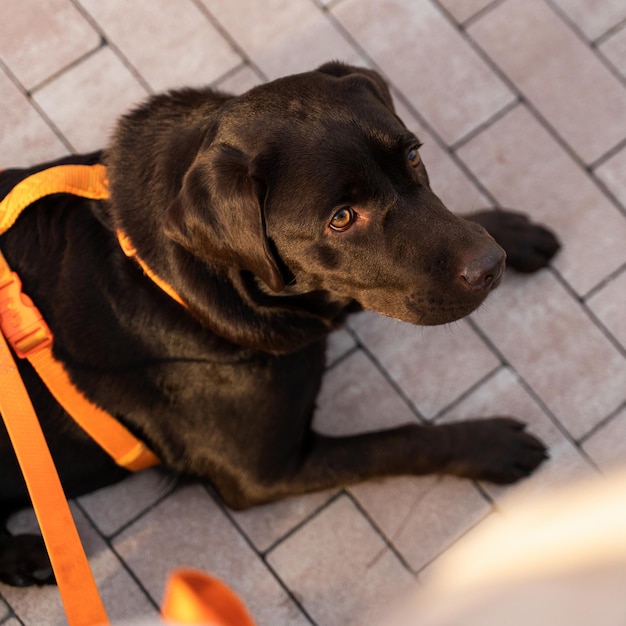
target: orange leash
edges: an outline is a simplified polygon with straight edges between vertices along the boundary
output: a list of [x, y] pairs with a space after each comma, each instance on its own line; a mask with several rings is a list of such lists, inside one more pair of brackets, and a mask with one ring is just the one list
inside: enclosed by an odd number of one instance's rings
[[[159, 462], [157, 457], [116, 420], [87, 399], [71, 382], [62, 364], [55, 360], [52, 353], [53, 335], [32, 301], [23, 293], [20, 279], [10, 268], [0, 251], [0, 405], [0, 409], [27, 486], [53, 568], [69, 626], [107, 626], [109, 622], [72, 517], [71, 512], [37, 417], [8, 345], [21, 358], [27, 358], [61, 406], [118, 464], [131, 470], [139, 470]], [[208, 626], [255, 626], [243, 604], [229, 588], [218, 580], [191, 570], [181, 570], [172, 575], [164, 605], [162, 617], [186, 624], [204, 624]], [[42, 197], [56, 193], [67, 193], [94, 199], [107, 199], [106, 170], [102, 165], [85, 166], [70, 165], [54, 167], [35, 174], [20, 182], [0, 203], [0, 234], [10, 228], [25, 208]], [[117, 239], [127, 256], [135, 258], [149, 278], [181, 305], [186, 306], [177, 293], [142, 262], [128, 238], [120, 232]]]
[[[63, 366], [52, 357], [52, 334], [32, 302], [21, 290], [21, 283], [0, 252], [0, 324], [2, 331], [0, 338], [0, 409], [28, 489], [54, 572], [68, 621], [70, 626], [92, 626], [109, 623], [44, 436], [7, 342], [11, 344], [18, 356], [29, 359], [62, 406], [89, 432], [94, 428], [98, 434], [94, 437], [119, 463], [133, 469], [159, 461], [119, 423], [84, 397], [71, 383]], [[0, 233], [10, 228], [23, 210], [39, 198], [52, 193], [72, 193], [98, 199], [107, 197], [103, 166], [59, 166], [39, 173], [20, 182], [0, 203]], [[102, 422], [108, 430], [102, 444]]]
[[62, 487], [38, 420], [5, 339], [0, 335], [0, 409], [28, 488], [55, 575], [67, 618], [70, 626], [93, 626], [109, 622], [79, 537]]
[[[147, 447], [114, 418], [86, 398], [71, 382], [62, 364], [54, 358], [52, 351], [52, 334], [34, 304], [21, 290], [21, 283], [0, 252], [0, 324], [4, 335], [9, 341], [19, 357], [28, 359], [59, 404], [118, 464], [134, 472], [158, 464], [159, 460]], [[90, 165], [67, 165], [53, 167], [35, 174], [19, 182], [0, 203], [0, 234], [10, 228], [25, 208], [42, 197], [57, 193], [67, 193], [93, 199], [108, 199], [106, 169], [102, 164]]]

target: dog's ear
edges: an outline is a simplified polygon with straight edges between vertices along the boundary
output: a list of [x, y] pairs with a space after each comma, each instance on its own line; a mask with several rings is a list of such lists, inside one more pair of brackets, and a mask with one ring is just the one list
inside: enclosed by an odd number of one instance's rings
[[338, 61], [333, 61], [320, 66], [317, 71], [348, 80], [362, 81], [366, 81], [367, 85], [380, 101], [388, 107], [391, 111], [395, 112], [392, 96], [384, 79], [376, 71], [365, 68], [351, 66]]
[[267, 237], [264, 216], [265, 185], [254, 172], [254, 164], [242, 152], [224, 144], [218, 144], [201, 151], [186, 174], [179, 194], [168, 208], [164, 229], [166, 235], [196, 256], [204, 260], [224, 267], [233, 266], [252, 272], [261, 279], [276, 293], [284, 289], [284, 281]]

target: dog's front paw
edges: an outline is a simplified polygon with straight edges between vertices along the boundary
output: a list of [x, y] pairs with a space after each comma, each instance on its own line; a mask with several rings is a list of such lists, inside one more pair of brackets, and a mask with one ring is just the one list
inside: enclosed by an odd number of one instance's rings
[[24, 534], [13, 536], [0, 536], [0, 581], [9, 585], [19, 587], [48, 584], [54, 584], [55, 580], [45, 546], [41, 537], [37, 535]]
[[527, 273], [534, 272], [546, 266], [561, 247], [556, 235], [544, 226], [532, 223], [528, 217], [524, 214], [506, 210], [486, 210], [468, 216], [468, 219], [482, 225], [505, 251], [507, 255], [507, 266], [517, 271]]
[[527, 432], [523, 423], [508, 417], [496, 417], [488, 419], [454, 423], [443, 427], [450, 428], [453, 443], [448, 469], [450, 473], [469, 478], [503, 484], [513, 483], [530, 475], [548, 456], [546, 447], [539, 439]]

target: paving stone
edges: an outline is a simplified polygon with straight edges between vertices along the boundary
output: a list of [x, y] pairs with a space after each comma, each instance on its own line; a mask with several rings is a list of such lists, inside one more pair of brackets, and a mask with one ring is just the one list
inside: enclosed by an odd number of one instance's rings
[[268, 78], [273, 79], [283, 75], [312, 70], [323, 63], [336, 59], [355, 64], [363, 63], [359, 55], [326, 17], [310, 0], [267, 0], [262, 3], [252, 0], [240, 0], [236, 3], [213, 0], [202, 0], [203, 4]]
[[[104, 47], [34, 93], [34, 99], [42, 108], [77, 152], [87, 152], [103, 148], [107, 144], [117, 118], [145, 99], [147, 93], [136, 79], [108, 47]], [[80, 97], [68, 97], [68, 94], [80, 94]], [[103, 89], [102, 85], [107, 85], [107, 89]]]
[[222, 579], [242, 598], [259, 626], [281, 624], [309, 624], [264, 564], [213, 501], [200, 486], [190, 486], [177, 491], [115, 538], [114, 547], [154, 599], [161, 600], [168, 574], [177, 567], [192, 567]]
[[173, 488], [175, 479], [165, 472], [158, 469], [150, 469], [134, 474], [125, 480], [78, 498], [79, 503], [99, 529], [106, 536], [110, 536], [137, 517], [166, 495]]
[[626, 19], [626, 7], [621, 0], [603, 0], [600, 11], [599, 6], [595, 0], [554, 0], [556, 5], [562, 10], [591, 41], [595, 40], [615, 26]]
[[33, 0], [3, 0], [3, 17], [0, 21], [0, 58], [27, 89], [31, 89], [71, 64], [100, 45], [100, 36], [89, 24], [70, 0], [50, 0], [43, 3]]
[[[285, 583], [294, 591], [316, 624], [332, 624], [353, 625], [366, 623], [377, 623], [377, 618], [391, 607], [394, 599], [413, 583], [413, 578], [350, 500], [344, 495], [319, 514], [305, 526], [289, 537], [269, 554], [268, 561]], [[314, 544], [318, 548], [310, 550]]]
[[356, 342], [350, 333], [347, 330], [343, 329], [333, 333], [328, 339], [326, 353], [326, 360], [327, 366], [331, 366], [336, 361], [356, 346]]
[[[458, 154], [496, 199], [499, 205], [526, 213], [535, 221], [546, 225], [555, 231], [563, 246], [552, 264], [580, 296], [587, 293], [626, 262], [626, 219], [586, 175], [584, 170], [570, 158], [550, 135], [524, 107], [520, 105], [458, 150]], [[589, 240], [589, 233], [593, 233], [593, 246]]]
[[[499, 365], [499, 361], [465, 321], [460, 321], [445, 327], [418, 327], [368, 313], [351, 319], [350, 324], [362, 341], [386, 370], [424, 417], [431, 419]], [[462, 363], [462, 367], [455, 366]]]
[[[294, 498], [227, 516], [200, 484], [172, 492], [153, 470], [81, 499], [77, 520], [114, 623], [154, 618], [168, 572], [179, 564], [193, 565], [224, 578], [245, 599], [260, 626], [374, 623], [415, 580], [402, 561], [422, 577], [443, 552], [494, 515], [509, 515], [508, 496], [522, 492], [549, 496], [569, 481], [626, 464], [625, 358], [626, 170], [626, 4], [621, 0], [284, 0], [223, 2], [219, 0], [140, 0], [134, 2], [83, 0], [4, 0], [0, 30], [0, 167], [29, 164], [105, 145], [115, 118], [151, 91], [176, 85], [205, 83], [238, 94], [267, 79], [310, 69], [333, 58], [378, 68], [391, 81], [399, 115], [424, 143], [422, 151], [434, 189], [451, 210], [465, 214], [488, 204], [488, 194], [500, 205], [524, 211], [555, 229], [564, 246], [548, 271], [527, 278], [511, 274], [473, 317], [486, 341], [466, 322], [425, 330], [363, 314], [351, 322], [366, 350], [360, 350], [346, 330], [332, 336], [327, 357], [332, 366], [325, 378], [315, 426], [325, 432], [339, 434], [389, 427], [417, 419], [404, 399], [438, 422], [499, 414], [516, 415], [549, 446], [550, 458], [528, 479], [508, 488], [432, 476], [391, 478]], [[2, 626], [66, 624], [55, 588], [17, 590], [1, 585], [0, 593], [20, 618], [14, 618], [0, 599]], [[11, 519], [11, 530], [36, 528], [33, 517], [23, 513]], [[514, 84], [511, 88], [475, 49], [480, 48]], [[530, 104], [515, 106], [518, 90]], [[114, 552], [100, 536], [114, 537]], [[100, 31], [112, 42], [103, 48]], [[496, 501], [493, 509], [481, 493]]]
[[599, 179], [606, 184], [608, 188], [615, 196], [620, 203], [626, 214], [626, 176], [623, 175], [626, 170], [626, 147], [599, 166], [595, 172]]
[[462, 23], [473, 16], [480, 11], [486, 8], [493, 0], [440, 0], [440, 4], [447, 9], [457, 22]]
[[535, 391], [574, 438], [578, 439], [618, 408], [623, 401], [626, 388], [626, 360], [586, 314], [550, 272], [545, 271], [531, 277], [509, 276], [488, 307], [484, 307], [473, 316], [475, 320], [515, 369]]
[[604, 41], [599, 47], [599, 48], [602, 53], [625, 78], [626, 76], [626, 27], [623, 27]]
[[[368, 54], [443, 138], [449, 144], [454, 143], [513, 101], [514, 96], [467, 43], [460, 34], [430, 2], [404, 2], [400, 0], [346, 0], [333, 9], [333, 13], [346, 29], [365, 49]], [[419, 58], [415, 55], [419, 41]]]
[[584, 442], [583, 448], [586, 452], [600, 468], [604, 472], [608, 472], [620, 470], [626, 465], [626, 409], [624, 409], [596, 431], [591, 437]]
[[620, 344], [626, 349], [626, 315], [623, 314], [626, 310], [626, 270], [610, 281], [601, 289], [592, 295], [587, 302], [592, 311], [597, 315], [599, 319]]
[[264, 552], [299, 525], [304, 522], [319, 509], [323, 507], [337, 490], [332, 490], [288, 498], [279, 502], [255, 507], [245, 511], [233, 512], [233, 518], [257, 549]]
[[11, 81], [4, 72], [0, 71], [0, 92], [3, 96], [0, 100], [0, 118], [2, 122], [2, 131], [0, 135], [0, 169], [30, 165], [39, 162], [53, 159], [65, 155], [68, 150], [59, 138], [39, 114], [27, 98]]
[[467, 175], [453, 159], [449, 151], [442, 148], [427, 130], [423, 128], [415, 117], [401, 101], [396, 101], [396, 111], [400, 117], [410, 130], [414, 132], [423, 145], [420, 152], [428, 173], [431, 188], [451, 211], [458, 214], [469, 214], [478, 209], [483, 208], [491, 204]]
[[409, 408], [394, 391], [392, 386], [364, 353], [360, 350], [351, 354], [338, 365], [327, 372], [317, 402], [317, 408], [314, 419], [314, 428], [320, 432], [328, 435], [339, 436], [394, 427], [403, 424], [416, 423], [416, 417]]
[[591, 50], [582, 45], [580, 40], [542, 0], [509, 0], [488, 12], [469, 27], [468, 32], [542, 114], [585, 163], [591, 163], [602, 156], [626, 137], [626, 92], [615, 76], [610, 72]]
[[549, 457], [530, 477], [510, 486], [500, 486], [485, 482], [482, 486], [496, 502], [500, 510], [507, 508], [508, 498], [521, 492], [538, 496], [549, 494], [552, 490], [570, 482], [594, 474], [594, 469], [581, 454], [579, 450], [555, 423], [550, 418], [522, 384], [517, 374], [505, 366], [495, 375], [443, 416], [441, 423], [477, 418], [497, 416], [513, 417], [526, 424], [527, 431], [538, 437], [547, 446]]
[[231, 74], [215, 83], [216, 88], [226, 93], [237, 95], [244, 93], [250, 89], [264, 82], [249, 66], [244, 65]]
[[155, 91], [184, 86], [196, 86], [208, 84], [239, 64], [242, 60], [194, 3], [188, 0], [142, 0], [129, 3], [119, 0], [103, 2], [96, 0], [80, 0], [84, 7], [103, 29], [107, 38], [120, 50]]
[[475, 524], [490, 512], [490, 505], [470, 481], [449, 477], [442, 478], [437, 476], [411, 477], [392, 478], [355, 485], [351, 490], [367, 512], [409, 564], [414, 571], [420, 571]]

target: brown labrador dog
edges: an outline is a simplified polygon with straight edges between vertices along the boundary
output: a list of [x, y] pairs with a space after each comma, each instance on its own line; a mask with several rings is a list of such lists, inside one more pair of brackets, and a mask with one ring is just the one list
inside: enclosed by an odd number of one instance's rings
[[[519, 214], [490, 210], [465, 219], [452, 214], [432, 191], [419, 151], [420, 143], [396, 115], [385, 81], [373, 71], [332, 63], [312, 72], [283, 78], [233, 97], [209, 90], [182, 90], [155, 97], [122, 119], [106, 152], [69, 158], [56, 163], [105, 163], [108, 169], [111, 200], [97, 201], [66, 195], [51, 196], [32, 205], [0, 242], [4, 253], [55, 334], [54, 352], [80, 390], [142, 438], [172, 472], [210, 481], [229, 507], [243, 508], [289, 496], [386, 475], [441, 473], [508, 484], [530, 474], [545, 457], [545, 447], [516, 420], [504, 417], [433, 426], [417, 423], [381, 432], [336, 438], [319, 435], [310, 428], [324, 367], [325, 339], [352, 312], [365, 308], [415, 324], [446, 324], [473, 312], [502, 279], [506, 253], [511, 268], [530, 272], [546, 265], [559, 246], [553, 234]], [[116, 481], [126, 475], [58, 406], [26, 362], [19, 364], [70, 497]], [[15, 585], [41, 581], [44, 558], [36, 539], [0, 536], [0, 579]], [[0, 500], [4, 517], [29, 502], [6, 432], [0, 425]], [[129, 236], [145, 264], [173, 287], [187, 305], [186, 309], [157, 287], [120, 248], [115, 232], [120, 228]], [[24, 177], [47, 166], [7, 171], [0, 175], [0, 198]]]

